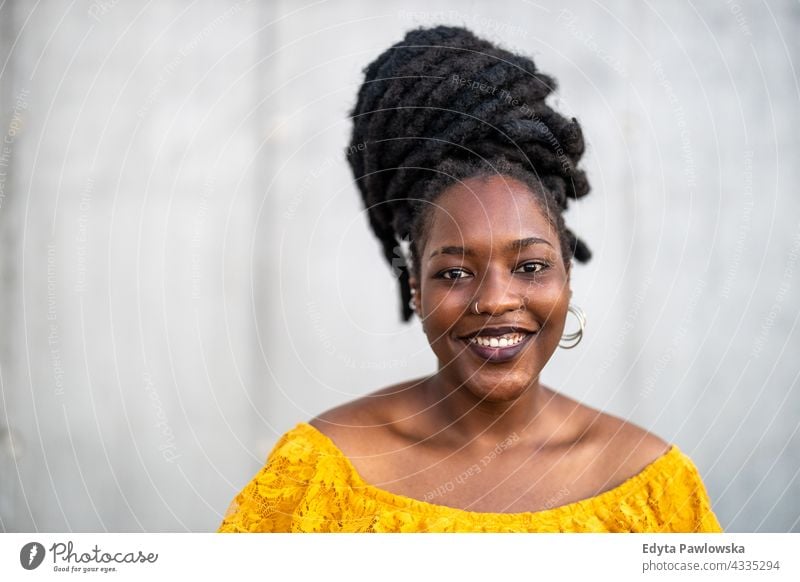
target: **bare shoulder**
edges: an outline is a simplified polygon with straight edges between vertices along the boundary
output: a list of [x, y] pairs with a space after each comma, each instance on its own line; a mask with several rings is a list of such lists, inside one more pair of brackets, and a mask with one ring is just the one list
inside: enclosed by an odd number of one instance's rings
[[654, 434], [631, 422], [562, 396], [573, 410], [578, 424], [581, 428], [580, 440], [586, 455], [586, 460], [593, 465], [597, 474], [602, 476], [604, 481], [613, 484], [618, 484], [636, 475], [670, 450], [670, 444]]
[[373, 451], [388, 440], [395, 424], [406, 412], [413, 414], [410, 395], [419, 380], [411, 380], [381, 389], [326, 411], [311, 419], [308, 423], [336, 443], [342, 450], [356, 454], [366, 454]]
[[615, 466], [619, 467], [621, 473], [631, 476], [636, 474], [661, 457], [670, 449], [670, 445], [658, 436], [633, 423], [609, 414], [601, 413], [601, 418], [596, 427], [598, 441], [604, 444], [607, 450], [604, 457]]

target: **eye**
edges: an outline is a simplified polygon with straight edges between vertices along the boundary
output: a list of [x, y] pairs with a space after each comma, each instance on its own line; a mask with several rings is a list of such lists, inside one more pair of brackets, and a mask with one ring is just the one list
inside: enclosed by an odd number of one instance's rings
[[532, 274], [537, 273], [549, 267], [547, 263], [540, 261], [531, 261], [521, 265], [521, 266], [517, 268], [515, 272], [519, 272], [528, 274]]
[[452, 280], [461, 279], [466, 277], [470, 274], [463, 269], [459, 268], [450, 268], [452, 269], [447, 269], [439, 273], [438, 277], [443, 279]]

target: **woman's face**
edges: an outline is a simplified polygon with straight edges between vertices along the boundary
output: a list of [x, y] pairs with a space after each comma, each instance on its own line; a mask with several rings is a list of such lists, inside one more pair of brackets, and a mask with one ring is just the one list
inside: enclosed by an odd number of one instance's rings
[[[412, 280], [425, 333], [439, 362], [439, 375], [455, 386], [464, 386], [478, 397], [496, 401], [512, 400], [538, 381], [541, 371], [555, 350], [562, 335], [570, 297], [569, 274], [564, 264], [557, 232], [540, 208], [535, 196], [526, 185], [514, 179], [502, 176], [473, 178], [449, 187], [435, 201], [424, 246], [419, 252], [418, 280]], [[479, 315], [473, 311], [477, 300]]]

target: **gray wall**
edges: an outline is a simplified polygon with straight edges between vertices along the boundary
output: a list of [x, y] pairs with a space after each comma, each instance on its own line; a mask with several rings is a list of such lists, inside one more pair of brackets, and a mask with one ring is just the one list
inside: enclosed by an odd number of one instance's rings
[[204, 531], [215, 529], [230, 499], [255, 474], [279, 433], [327, 408], [390, 383], [432, 371], [436, 363], [418, 324], [400, 325], [395, 284], [371, 236], [343, 156], [360, 69], [413, 26], [456, 22], [530, 55], [560, 82], [556, 107], [581, 119], [589, 143], [586, 161], [594, 192], [568, 214], [568, 222], [591, 244], [596, 258], [573, 272], [574, 299], [590, 317], [586, 337], [579, 349], [555, 354], [544, 381], [566, 393], [643, 425], [690, 453], [702, 472], [721, 522], [731, 531], [800, 531], [799, 344], [800, 227], [797, 42], [800, 14], [796, 3], [673, 2], [455, 2], [400, 1], [282, 2], [6, 2], [0, 8], [0, 226], [3, 248], [0, 258], [0, 529], [19, 530]]

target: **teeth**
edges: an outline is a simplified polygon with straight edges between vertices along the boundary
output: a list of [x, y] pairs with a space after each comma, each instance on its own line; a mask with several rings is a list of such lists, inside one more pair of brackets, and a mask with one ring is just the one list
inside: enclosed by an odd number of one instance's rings
[[479, 336], [471, 338], [470, 342], [486, 347], [501, 348], [513, 346], [521, 342], [527, 334], [519, 333], [512, 333], [499, 336], [494, 336], [490, 337], [486, 336]]

